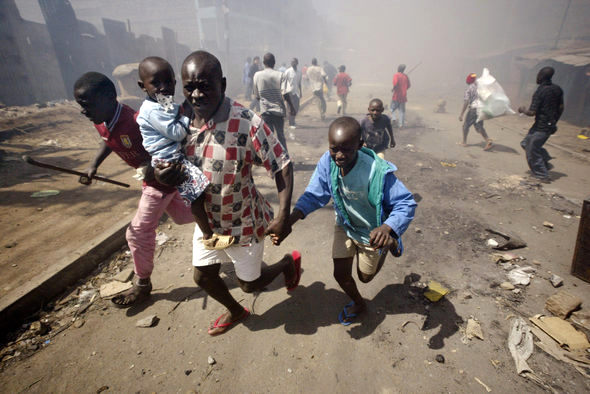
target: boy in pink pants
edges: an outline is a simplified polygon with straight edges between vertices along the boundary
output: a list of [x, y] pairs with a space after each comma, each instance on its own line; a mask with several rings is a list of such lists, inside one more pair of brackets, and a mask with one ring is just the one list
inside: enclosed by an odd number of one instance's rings
[[156, 230], [161, 216], [165, 211], [178, 224], [194, 223], [190, 207], [186, 205], [175, 187], [166, 186], [156, 182], [150, 165], [151, 157], [142, 145], [142, 138], [136, 119], [137, 113], [128, 106], [118, 103], [114, 84], [104, 74], [89, 72], [80, 77], [74, 85], [74, 97], [82, 109], [82, 114], [91, 120], [103, 141], [88, 171], [87, 177], [81, 177], [80, 182], [88, 186], [96, 173], [98, 167], [111, 152], [115, 152], [120, 158], [133, 168], [145, 168], [142, 191], [137, 212], [126, 232], [126, 237], [133, 259], [136, 278], [131, 289], [113, 298], [112, 302], [119, 307], [127, 307], [149, 298], [152, 288], [150, 277], [153, 270]]

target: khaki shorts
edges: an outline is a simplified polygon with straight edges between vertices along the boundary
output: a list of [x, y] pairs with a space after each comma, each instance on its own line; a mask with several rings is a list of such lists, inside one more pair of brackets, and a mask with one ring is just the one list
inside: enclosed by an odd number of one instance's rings
[[376, 272], [380, 259], [385, 251], [381, 255], [379, 250], [375, 250], [370, 246], [362, 244], [350, 238], [342, 226], [335, 225], [334, 230], [334, 237], [332, 251], [332, 258], [336, 259], [353, 257], [358, 254], [358, 268], [363, 274], [371, 275]]

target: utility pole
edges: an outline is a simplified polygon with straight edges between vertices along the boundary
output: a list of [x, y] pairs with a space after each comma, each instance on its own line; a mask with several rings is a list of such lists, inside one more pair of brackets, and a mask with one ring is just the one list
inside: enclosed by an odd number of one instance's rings
[[571, 2], [571, 0], [568, 0], [568, 3], [565, 10], [561, 23], [556, 39], [554, 44], [553, 49], [557, 49], [558, 42], [560, 38], [561, 33], [564, 25]]

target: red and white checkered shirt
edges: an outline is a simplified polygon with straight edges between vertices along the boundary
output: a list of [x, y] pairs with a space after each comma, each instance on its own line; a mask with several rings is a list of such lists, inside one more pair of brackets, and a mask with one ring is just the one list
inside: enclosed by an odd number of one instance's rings
[[249, 244], [264, 237], [264, 232], [273, 217], [272, 207], [256, 189], [252, 175], [252, 165], [263, 165], [272, 177], [291, 162], [288, 154], [271, 130], [258, 115], [234, 101], [226, 97], [215, 115], [200, 129], [192, 128], [185, 147], [185, 154], [188, 159], [200, 168], [211, 183], [205, 192], [206, 208], [213, 231], [217, 233], [236, 237], [238, 242], [243, 245]]

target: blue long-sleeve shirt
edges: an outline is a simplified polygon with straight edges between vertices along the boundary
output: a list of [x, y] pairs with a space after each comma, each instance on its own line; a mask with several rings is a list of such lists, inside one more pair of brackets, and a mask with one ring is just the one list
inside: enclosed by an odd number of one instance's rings
[[[386, 171], [384, 177], [382, 200], [382, 211], [381, 213], [382, 223], [386, 224], [393, 230], [395, 238], [401, 239], [401, 235], [405, 232], [414, 217], [415, 209], [417, 205], [412, 194], [394, 174], [397, 169], [393, 164], [390, 163], [390, 169]], [[307, 187], [303, 195], [300, 197], [295, 205], [295, 209], [301, 211], [306, 216], [312, 212], [328, 204], [333, 197], [333, 190], [331, 182], [330, 169], [331, 158], [329, 152], [325, 152], [319, 161]], [[351, 225], [346, 218], [336, 205], [334, 206], [338, 218], [338, 222], [350, 227]]]
[[143, 140], [143, 146], [153, 159], [160, 159], [168, 161], [178, 159], [181, 155], [182, 142], [186, 136], [190, 121], [188, 117], [179, 115], [180, 106], [174, 103], [172, 109], [167, 111], [157, 102], [150, 99], [146, 99], [141, 106], [136, 120], [139, 126]]

